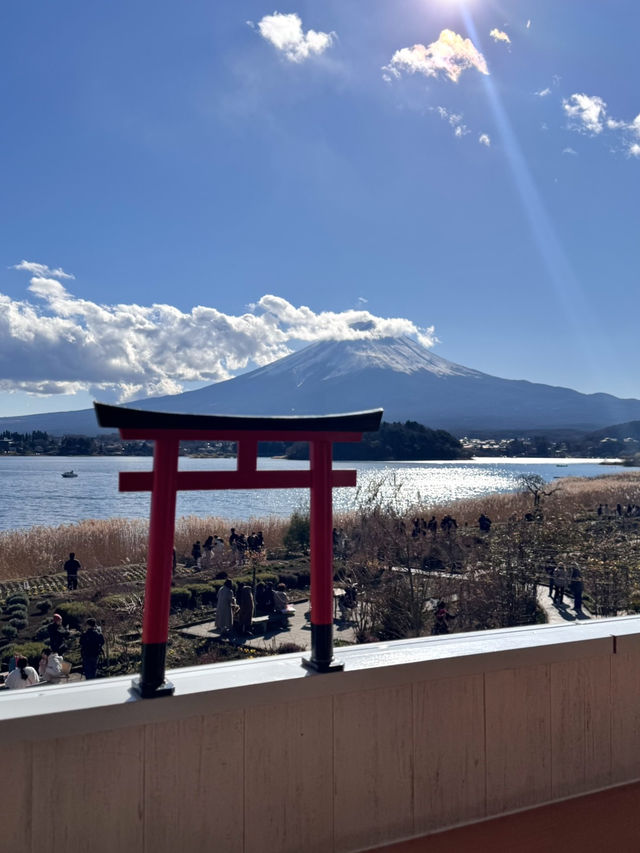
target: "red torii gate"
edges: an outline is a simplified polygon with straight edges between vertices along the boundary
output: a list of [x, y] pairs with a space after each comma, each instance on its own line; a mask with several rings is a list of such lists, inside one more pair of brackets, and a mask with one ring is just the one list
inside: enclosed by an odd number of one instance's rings
[[[356, 470], [332, 470], [332, 443], [360, 441], [363, 432], [377, 431], [382, 417], [383, 409], [346, 414], [322, 416], [279, 416], [273, 417], [181, 414], [147, 411], [95, 403], [96, 416], [100, 427], [117, 428], [123, 440], [153, 440], [155, 444], [153, 472], [119, 472], [119, 491], [151, 491], [151, 502], [143, 626], [141, 674], [132, 685], [144, 699], [173, 693], [173, 685], [165, 680], [165, 660], [168, 635], [176, 498], [177, 490], [310, 488], [311, 588], [311, 619], [312, 645], [311, 658], [303, 660], [304, 665], [321, 673], [343, 668], [333, 657], [333, 608], [332, 487], [356, 486]], [[178, 471], [179, 441], [220, 440], [237, 442], [237, 466], [235, 471]], [[304, 441], [310, 445], [310, 470], [257, 471], [258, 441]]]

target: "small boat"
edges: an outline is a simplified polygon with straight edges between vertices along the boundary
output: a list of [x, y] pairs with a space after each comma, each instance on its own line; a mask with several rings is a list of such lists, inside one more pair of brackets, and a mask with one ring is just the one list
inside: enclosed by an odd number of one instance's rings
[[568, 463], [556, 463], [556, 467], [568, 467]]
[[64, 478], [74, 478], [78, 477], [78, 474], [73, 471], [73, 469], [64, 472], [60, 475]]

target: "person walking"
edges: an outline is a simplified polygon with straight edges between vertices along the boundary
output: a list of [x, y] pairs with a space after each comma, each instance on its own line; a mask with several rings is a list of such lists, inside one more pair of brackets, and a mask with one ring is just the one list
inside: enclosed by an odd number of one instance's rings
[[80, 643], [83, 671], [86, 680], [91, 680], [97, 677], [98, 660], [103, 648], [105, 640], [103, 635], [94, 618], [91, 617], [86, 620], [87, 629], [80, 635]]
[[558, 604], [563, 605], [564, 601], [563, 599], [568, 581], [569, 580], [566, 568], [561, 564], [556, 570], [554, 577], [554, 583], [555, 591], [553, 601]]
[[76, 558], [74, 552], [70, 552], [69, 558], [64, 565], [64, 570], [67, 575], [67, 582], [68, 590], [73, 590], [77, 589], [78, 583], [78, 571], [82, 568], [80, 563]]
[[578, 567], [573, 568], [570, 586], [570, 590], [574, 599], [574, 610], [577, 615], [582, 615], [583, 585], [582, 575]]

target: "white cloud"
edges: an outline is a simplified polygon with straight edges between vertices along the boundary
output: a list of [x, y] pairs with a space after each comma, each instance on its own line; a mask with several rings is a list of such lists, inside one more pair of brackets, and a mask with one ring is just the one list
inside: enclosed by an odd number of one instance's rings
[[441, 73], [456, 83], [464, 70], [475, 68], [482, 74], [489, 74], [484, 56], [476, 48], [471, 40], [463, 37], [449, 29], [444, 29], [437, 40], [426, 46], [419, 44], [396, 51], [387, 67], [382, 68], [388, 79], [390, 74], [399, 78], [402, 72], [423, 74], [429, 77], [438, 77]]
[[54, 278], [69, 279], [74, 279], [75, 276], [65, 273], [61, 268], [51, 269], [46, 265], [38, 263], [23, 260], [18, 264], [11, 266], [10, 269], [25, 271], [37, 276], [50, 276]]
[[628, 154], [636, 158], [640, 158], [640, 144], [636, 143], [629, 144]]
[[296, 13], [284, 14], [275, 12], [271, 15], [266, 15], [258, 22], [257, 27], [262, 37], [269, 42], [291, 62], [301, 62], [314, 55], [320, 55], [331, 46], [335, 38], [335, 33], [318, 32], [310, 29], [305, 33], [302, 27], [302, 21]]
[[551, 94], [551, 90], [548, 86], [546, 88], [536, 92], [534, 94], [539, 97], [545, 97]]
[[602, 131], [606, 114], [606, 104], [603, 99], [598, 96], [589, 96], [582, 93], [577, 93], [563, 100], [563, 108], [569, 119], [570, 125], [573, 129], [590, 134], [598, 134]]
[[491, 147], [491, 141], [489, 135], [485, 133], [483, 133], [479, 135], [478, 140], [479, 143], [487, 147]]
[[529, 18], [526, 23], [526, 27], [528, 30], [531, 26], [531, 21]]
[[436, 110], [441, 118], [447, 121], [454, 131], [454, 136], [460, 138], [470, 132], [468, 128], [464, 123], [462, 114], [453, 113], [449, 111], [444, 107], [438, 106]]
[[562, 152], [563, 154], [572, 155], [577, 155], [577, 151], [570, 147], [565, 147]]
[[305, 306], [296, 306], [276, 295], [265, 295], [249, 311], [237, 315], [225, 314], [210, 306], [196, 306], [186, 313], [171, 305], [101, 304], [76, 297], [54, 278], [32, 276], [29, 287], [30, 299], [16, 300], [0, 293], [0, 390], [19, 390], [41, 395], [73, 393], [82, 390], [121, 401], [146, 396], [180, 392], [185, 382], [213, 382], [226, 379], [248, 366], [261, 366], [291, 352], [297, 345], [325, 339], [366, 339], [407, 334], [416, 336], [427, 347], [436, 342], [432, 328], [420, 328], [410, 319], [379, 317], [361, 307], [341, 312], [315, 312]]
[[502, 42], [506, 44], [511, 44], [511, 41], [507, 33], [496, 28], [495, 28], [490, 31], [489, 35], [496, 42]]

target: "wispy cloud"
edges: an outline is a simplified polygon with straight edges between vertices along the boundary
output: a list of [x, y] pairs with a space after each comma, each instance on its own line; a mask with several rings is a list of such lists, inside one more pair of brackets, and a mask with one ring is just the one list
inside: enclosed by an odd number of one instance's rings
[[435, 110], [441, 118], [447, 122], [453, 128], [454, 136], [460, 138], [470, 132], [463, 120], [463, 115], [461, 114], [451, 112], [444, 107], [438, 106]]
[[482, 145], [489, 147], [491, 146], [491, 140], [488, 134], [484, 133], [481, 133], [478, 138], [478, 142]]
[[502, 42], [509, 45], [511, 44], [511, 40], [507, 33], [496, 28], [495, 28], [490, 31], [489, 36], [496, 42]]
[[551, 88], [547, 87], [539, 91], [536, 91], [534, 94], [539, 97], [545, 97], [551, 94]]
[[526, 26], [526, 29], [530, 29], [531, 25], [531, 19], [528, 19], [525, 26]]
[[212, 382], [228, 378], [248, 366], [261, 366], [289, 353], [299, 344], [328, 339], [361, 339], [411, 334], [430, 347], [435, 340], [432, 328], [419, 327], [411, 320], [399, 317], [379, 317], [361, 307], [339, 312], [316, 312], [305, 306], [296, 306], [276, 295], [264, 295], [250, 310], [236, 315], [226, 314], [210, 306], [195, 306], [187, 313], [171, 305], [101, 304], [78, 298], [52, 277], [32, 276], [29, 286], [30, 299], [16, 300], [0, 293], [0, 390], [22, 390], [36, 394], [65, 394], [84, 390], [118, 400], [180, 392], [185, 382]]
[[389, 75], [399, 78], [403, 72], [411, 74], [420, 73], [431, 78], [443, 75], [455, 83], [465, 70], [474, 68], [484, 75], [489, 74], [485, 58], [469, 38], [465, 38], [449, 29], [444, 29], [437, 40], [426, 46], [419, 44], [396, 51], [388, 65], [383, 67], [386, 79], [390, 79]]
[[576, 93], [563, 100], [563, 108], [569, 119], [570, 127], [581, 132], [595, 135], [600, 133], [603, 129], [607, 106], [603, 99], [598, 96], [589, 96], [583, 93]]
[[[299, 63], [315, 55], [320, 55], [331, 46], [336, 36], [334, 32], [321, 32], [310, 29], [304, 33], [301, 18], [295, 13], [286, 14], [275, 12], [271, 15], [266, 15], [257, 23], [257, 29], [262, 37], [269, 42], [289, 61]], [[254, 27], [253, 22], [247, 22], [250, 26]]]
[[25, 271], [37, 276], [43, 277], [48, 276], [60, 279], [75, 279], [73, 275], [67, 273], [60, 268], [52, 269], [43, 264], [23, 260], [18, 264], [12, 265], [10, 269]]
[[563, 154], [570, 155], [577, 155], [577, 151], [570, 147], [565, 147], [562, 152]]

